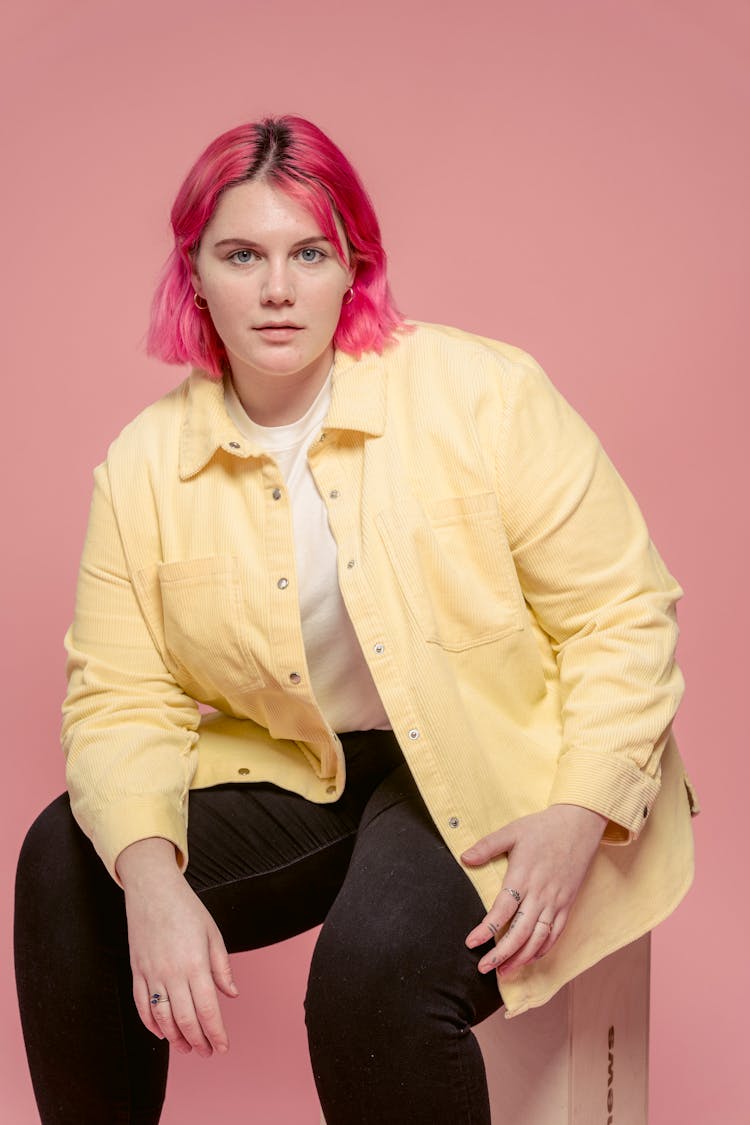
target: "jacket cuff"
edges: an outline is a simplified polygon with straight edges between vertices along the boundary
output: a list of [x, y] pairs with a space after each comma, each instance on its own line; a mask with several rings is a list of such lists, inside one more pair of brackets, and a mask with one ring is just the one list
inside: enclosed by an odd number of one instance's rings
[[164, 838], [173, 843], [176, 851], [176, 861], [181, 873], [188, 867], [186, 812], [173, 799], [161, 794], [153, 794], [124, 799], [103, 809], [94, 822], [91, 837], [95, 849], [115, 881], [122, 886], [116, 872], [116, 861], [121, 852], [129, 845], [139, 840], [154, 837]]
[[548, 803], [577, 804], [606, 816], [610, 822], [604, 832], [603, 841], [613, 843], [627, 843], [637, 838], [645, 825], [660, 789], [660, 781], [645, 774], [629, 762], [616, 755], [599, 752], [581, 750], [564, 754], [559, 762]]

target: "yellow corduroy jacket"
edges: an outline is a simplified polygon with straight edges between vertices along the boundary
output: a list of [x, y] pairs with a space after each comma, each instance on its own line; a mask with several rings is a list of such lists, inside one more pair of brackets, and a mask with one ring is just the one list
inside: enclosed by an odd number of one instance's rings
[[[390, 721], [434, 821], [454, 856], [497, 827], [555, 802], [577, 803], [603, 813], [611, 822], [561, 938], [549, 954], [502, 983], [507, 1014], [515, 1015], [544, 1002], [570, 978], [664, 919], [685, 893], [692, 878], [691, 792], [669, 728], [683, 688], [673, 657], [677, 633], [673, 607], [681, 592], [653, 548], [637, 506], [593, 435], [528, 354], [516, 348], [443, 327], [419, 325], [380, 355], [336, 355], [330, 413], [307, 455], [336, 539], [341, 592]], [[118, 852], [140, 837], [161, 836], [173, 841], [184, 868], [189, 789], [229, 782], [271, 781], [317, 802], [335, 802], [346, 783], [342, 748], [311, 694], [299, 617], [291, 512], [283, 479], [273, 459], [239, 433], [225, 410], [222, 384], [196, 372], [125, 427], [98, 468], [73, 620], [67, 638], [69, 689], [63, 711], [63, 742], [74, 814], [112, 873]], [[507, 862], [502, 858], [467, 872], [487, 907], [497, 895]], [[220, 712], [202, 717], [196, 700]]]

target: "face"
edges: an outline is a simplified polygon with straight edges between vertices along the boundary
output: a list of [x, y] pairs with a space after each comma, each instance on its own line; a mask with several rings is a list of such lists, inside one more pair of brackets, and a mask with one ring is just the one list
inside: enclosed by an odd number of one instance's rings
[[[333, 359], [332, 339], [338, 323], [343, 298], [352, 281], [354, 270], [343, 265], [311, 214], [272, 185], [261, 180], [239, 184], [225, 191], [202, 235], [193, 270], [193, 288], [208, 302], [208, 311], [226, 350], [236, 385], [249, 387], [271, 378], [289, 378], [293, 384], [308, 379], [323, 381]], [[344, 232], [337, 224], [342, 246], [347, 247]]]

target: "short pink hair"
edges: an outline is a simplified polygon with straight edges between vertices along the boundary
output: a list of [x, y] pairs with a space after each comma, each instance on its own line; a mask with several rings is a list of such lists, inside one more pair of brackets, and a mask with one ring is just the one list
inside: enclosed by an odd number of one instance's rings
[[190, 269], [204, 229], [213, 214], [221, 193], [231, 186], [257, 179], [267, 179], [313, 215], [343, 261], [344, 257], [334, 217], [338, 217], [347, 236], [350, 262], [355, 268], [354, 298], [343, 304], [333, 345], [356, 356], [367, 350], [381, 351], [404, 321], [393, 301], [386, 276], [386, 258], [373, 205], [356, 171], [338, 147], [314, 124], [298, 116], [284, 116], [237, 127], [219, 136], [204, 151], [189, 172], [178, 193], [170, 216], [176, 244], [166, 263], [154, 296], [147, 340], [148, 353], [170, 363], [190, 363], [219, 379], [227, 365], [226, 351], [207, 313], [196, 309]]

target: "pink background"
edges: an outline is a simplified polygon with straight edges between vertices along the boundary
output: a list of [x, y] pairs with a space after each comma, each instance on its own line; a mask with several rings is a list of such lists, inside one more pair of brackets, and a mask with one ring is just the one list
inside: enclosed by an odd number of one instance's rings
[[[7, 800], [3, 812], [0, 1117], [17, 1125], [37, 1120], [24, 1060], [10, 972], [11, 873], [25, 826], [64, 783], [57, 725], [63, 685], [62, 636], [71, 614], [93, 468], [123, 424], [182, 377], [144, 358], [142, 343], [152, 283], [167, 249], [167, 209], [181, 177], [202, 146], [219, 131], [267, 112], [299, 111], [327, 129], [358, 165], [379, 209], [397, 298], [409, 316], [460, 326], [518, 344], [532, 352], [594, 427], [640, 500], [662, 554], [683, 585], [681, 658], [690, 688], [676, 730], [707, 810], [697, 823], [698, 873], [694, 892], [655, 937], [652, 1038], [652, 1125], [740, 1125], [750, 1112], [744, 1073], [748, 972], [744, 941], [750, 919], [740, 828], [748, 787], [744, 713], [747, 561], [746, 380], [747, 228], [750, 11], [745, 0], [484, 0], [441, 8], [428, 0], [381, 0], [377, 6], [334, 0], [255, 0], [35, 0], [4, 11], [1, 77], [4, 113], [3, 364], [6, 379], [2, 513], [7, 530], [2, 565]], [[224, 1060], [174, 1059], [165, 1122], [198, 1125], [219, 1109], [225, 1121], [317, 1122], [300, 1004], [311, 939], [234, 959], [242, 998], [226, 1010], [234, 1048]]]

